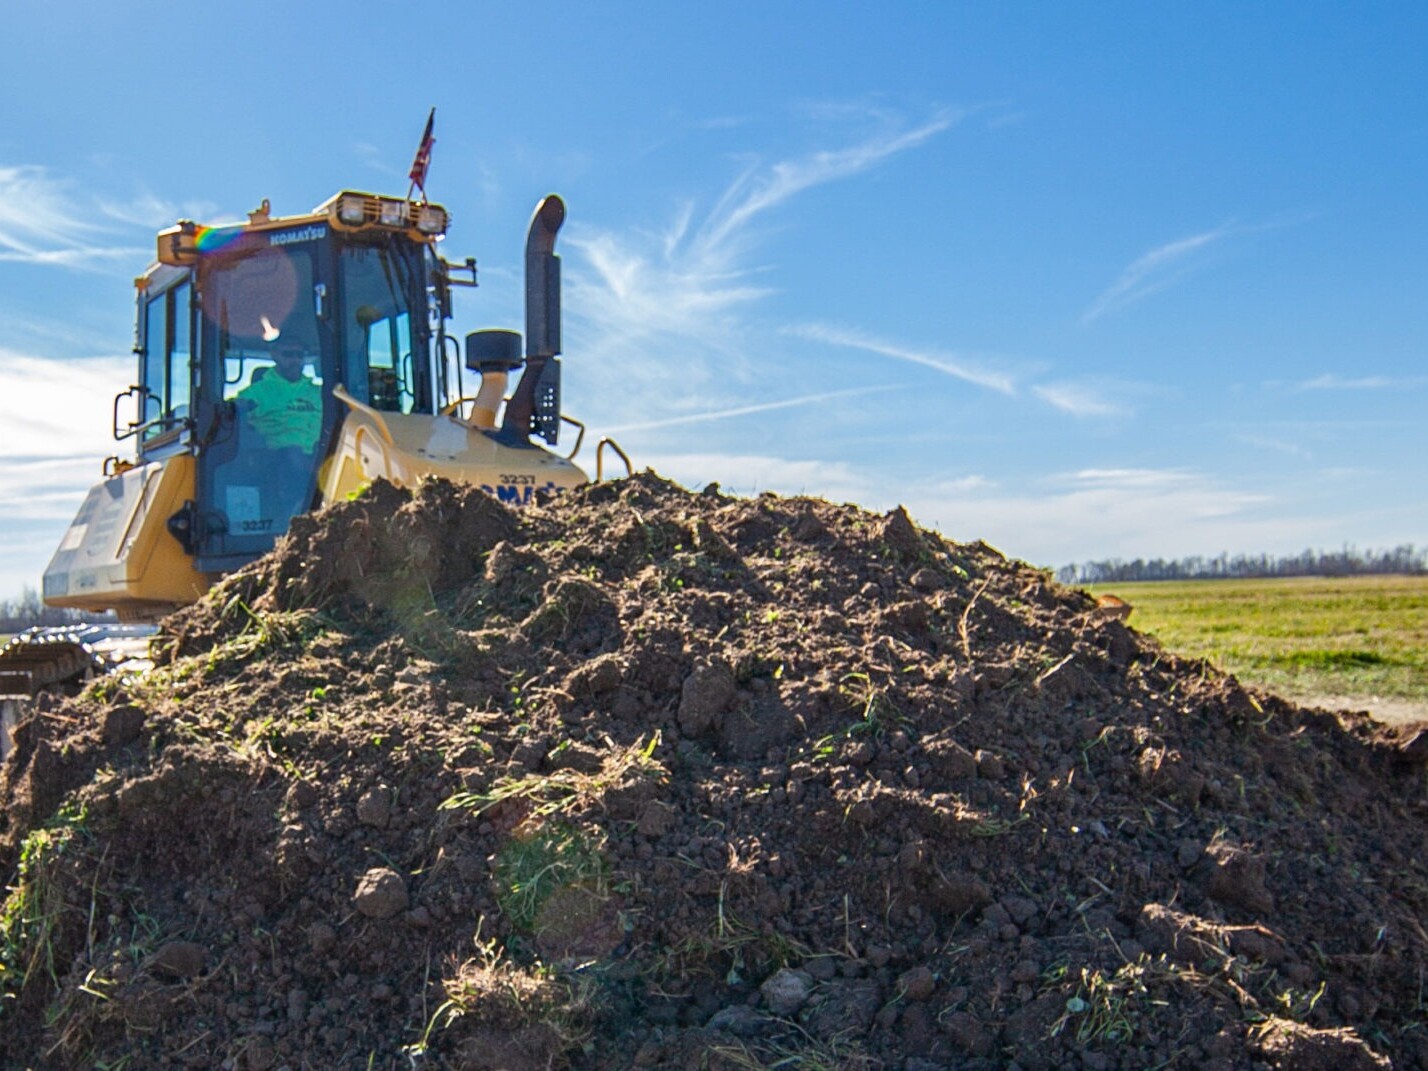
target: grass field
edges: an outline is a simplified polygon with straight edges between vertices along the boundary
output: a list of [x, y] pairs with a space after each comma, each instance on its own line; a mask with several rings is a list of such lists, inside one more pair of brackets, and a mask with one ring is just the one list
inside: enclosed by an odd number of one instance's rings
[[1428, 704], [1428, 576], [1372, 576], [1368, 577], [1162, 582], [1092, 585], [1093, 594], [1114, 593], [1134, 606], [1129, 623], [1139, 631], [1153, 634], [1172, 652], [1206, 658], [1245, 681], [1293, 698], [1341, 697], [1350, 700], [1375, 698]]

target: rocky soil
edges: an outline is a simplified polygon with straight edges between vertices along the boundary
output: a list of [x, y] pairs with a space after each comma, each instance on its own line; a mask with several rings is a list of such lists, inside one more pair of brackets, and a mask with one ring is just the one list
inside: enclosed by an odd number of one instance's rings
[[980, 544], [950, 544], [908, 520], [810, 499], [691, 493], [647, 474], [583, 489], [517, 514], [474, 491], [435, 481], [412, 494], [387, 485], [295, 525], [277, 549], [162, 626], [152, 673], [37, 705], [0, 777], [0, 1065], [5, 1068], [444, 1069], [1013, 1069], [1428, 1069], [1428, 866], [1422, 858], [1428, 735], [1253, 693], [1204, 664], [1177, 659], [1046, 575]]

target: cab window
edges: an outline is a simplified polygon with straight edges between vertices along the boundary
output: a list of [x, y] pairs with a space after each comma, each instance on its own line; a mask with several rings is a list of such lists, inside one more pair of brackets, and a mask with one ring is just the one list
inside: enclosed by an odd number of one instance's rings
[[189, 412], [192, 373], [191, 350], [191, 286], [186, 282], [156, 295], [147, 302], [144, 314], [144, 341], [142, 382], [144, 390], [141, 420], [145, 442], [177, 429]]
[[171, 291], [171, 324], [167, 382], [167, 403], [165, 407], [165, 415], [175, 420], [181, 420], [188, 416], [190, 408], [192, 355], [191, 346], [190, 285], [186, 283]]
[[322, 373], [313, 301], [314, 283], [312, 261], [306, 250], [270, 248], [206, 264], [202, 282], [205, 328], [212, 333], [211, 351], [222, 380], [221, 398], [230, 401], [273, 370], [277, 350], [291, 345], [301, 348], [308, 356], [302, 374], [320, 384]]
[[342, 251], [343, 374], [349, 391], [378, 410], [402, 413], [430, 410], [432, 391], [424, 341], [419, 338], [410, 312], [413, 302], [421, 297], [419, 261], [411, 254], [391, 247], [352, 245]]
[[412, 411], [415, 397], [410, 339], [409, 315], [403, 312], [395, 316], [385, 317], [367, 326], [364, 335], [368, 376], [370, 404], [375, 408], [387, 411], [408, 413]]

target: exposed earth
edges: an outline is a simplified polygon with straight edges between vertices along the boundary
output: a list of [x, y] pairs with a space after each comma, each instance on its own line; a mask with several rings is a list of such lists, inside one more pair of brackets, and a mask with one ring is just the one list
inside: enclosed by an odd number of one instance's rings
[[1428, 721], [1428, 703], [1375, 695], [1363, 696], [1297, 695], [1292, 697], [1300, 705], [1311, 706], [1332, 710], [1357, 711], [1366, 713], [1378, 721], [1391, 724], [1402, 724]]
[[1428, 1069], [1428, 865], [1422, 857], [1428, 734], [1250, 692], [1204, 663], [1178, 659], [1039, 570], [917, 529], [901, 510], [882, 516], [818, 500], [689, 492], [646, 474], [585, 488], [516, 514], [474, 490], [433, 481], [412, 494], [387, 485], [295, 524], [278, 548], [163, 624], [146, 677], [101, 682], [78, 699], [40, 699], [0, 777], [0, 874], [10, 888], [0, 920], [0, 1068], [447, 1069], [893, 1069]]

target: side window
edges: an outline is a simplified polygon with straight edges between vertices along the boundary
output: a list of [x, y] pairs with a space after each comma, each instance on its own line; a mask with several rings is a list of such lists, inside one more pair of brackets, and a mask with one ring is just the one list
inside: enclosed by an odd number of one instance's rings
[[143, 437], [147, 441], [174, 429], [188, 413], [191, 389], [190, 302], [191, 286], [186, 282], [154, 296], [146, 306], [144, 316], [145, 343], [142, 380], [145, 391], [142, 416], [144, 426]]
[[381, 318], [365, 326], [369, 391], [372, 407], [385, 411], [411, 413], [415, 400], [414, 370], [412, 364], [409, 316], [405, 311], [397, 315]]
[[415, 322], [411, 311], [424, 294], [419, 288], [422, 261], [417, 251], [393, 245], [381, 247], [354, 243], [341, 248], [341, 365], [348, 390], [378, 410], [398, 413], [431, 412], [431, 372], [422, 322]]
[[168, 365], [168, 391], [165, 416], [176, 421], [184, 418], [189, 414], [191, 383], [191, 349], [190, 340], [191, 330], [190, 285], [186, 283], [169, 291], [171, 317], [171, 342]]
[[168, 343], [167, 318], [167, 294], [161, 294], [149, 301], [145, 311], [145, 342], [142, 384], [145, 389], [140, 420], [145, 425], [144, 438], [149, 440], [163, 430], [158, 422], [162, 416], [164, 405]]

